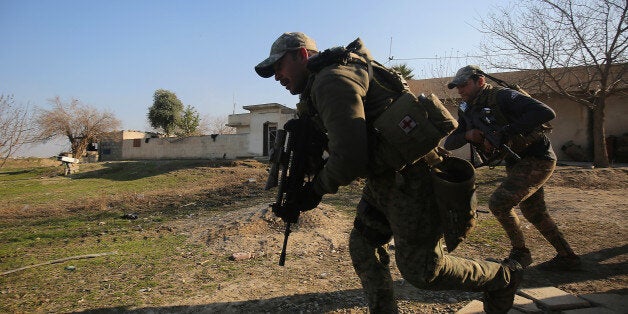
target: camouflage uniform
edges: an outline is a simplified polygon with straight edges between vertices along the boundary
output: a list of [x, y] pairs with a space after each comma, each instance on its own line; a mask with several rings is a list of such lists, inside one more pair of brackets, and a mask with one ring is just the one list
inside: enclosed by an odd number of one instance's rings
[[[337, 192], [339, 186], [347, 184], [359, 177], [366, 176], [367, 180], [355, 219], [355, 226], [350, 235], [350, 252], [354, 268], [367, 295], [370, 310], [374, 313], [397, 313], [386, 243], [393, 237], [395, 241], [396, 263], [403, 277], [414, 286], [425, 289], [450, 289], [470, 291], [492, 291], [502, 289], [511, 282], [511, 270], [498, 263], [472, 260], [445, 255], [443, 251], [441, 222], [432, 191], [432, 185], [427, 164], [422, 160], [400, 172], [391, 171], [375, 171], [369, 163], [369, 146], [374, 136], [369, 132], [371, 123], [398, 94], [369, 80], [367, 68], [364, 64], [350, 62], [345, 65], [335, 64], [327, 66], [311, 76], [307, 88], [301, 95], [301, 101], [298, 107], [300, 115], [307, 114], [312, 116], [327, 133], [329, 138], [329, 159], [314, 181], [314, 188], [321, 194]], [[368, 51], [362, 50], [359, 55], [369, 56]]]
[[[372, 153], [377, 143], [372, 123], [402, 92], [380, 70], [384, 68], [369, 67], [370, 53], [357, 41], [357, 48], [349, 55], [329, 63], [320, 61], [325, 52], [313, 56], [308, 52], [307, 69], [303, 68], [302, 58], [304, 50], [316, 50], [315, 43], [304, 34], [296, 32], [282, 34], [272, 45], [269, 57], [254, 68], [261, 77], [273, 76], [292, 92], [301, 94], [297, 108], [299, 116], [309, 115], [321, 130], [327, 134], [329, 157], [323, 168], [314, 178], [309, 189], [318, 195], [337, 192], [340, 185], [347, 185], [361, 176], [367, 179], [349, 242], [352, 262], [367, 295], [370, 310], [374, 313], [396, 313], [397, 309], [389, 266], [387, 244], [392, 237], [395, 241], [396, 262], [403, 277], [416, 287], [431, 289], [452, 289], [470, 291], [485, 291], [485, 311], [504, 313], [511, 307], [515, 290], [521, 280], [521, 273], [499, 263], [466, 259], [444, 255], [441, 223], [427, 163], [421, 160], [399, 172], [378, 168]], [[293, 59], [284, 59], [278, 70], [273, 66], [290, 51], [296, 49], [297, 53]], [[309, 75], [306, 85], [301, 89], [302, 74]]]
[[[513, 249], [510, 256], [520, 261], [525, 267], [532, 262], [531, 256], [526, 246], [520, 221], [513, 208], [518, 204], [524, 216], [529, 222], [533, 224], [555, 249], [559, 256], [576, 256], [548, 212], [545, 203], [543, 186], [553, 173], [556, 163], [556, 157], [548, 137], [544, 134], [540, 134], [531, 144], [516, 151], [523, 158], [518, 162], [509, 157], [506, 158], [506, 166], [507, 176], [490, 197], [489, 208], [503, 227], [509, 238]], [[520, 124], [515, 127], [525, 133], [538, 132], [533, 130], [555, 117], [554, 111], [543, 103], [510, 89], [496, 88], [487, 83], [480, 93], [468, 104], [473, 108], [493, 107], [498, 106], [500, 119], [505, 121], [498, 121], [502, 126]], [[460, 117], [458, 129], [451, 134], [445, 142], [445, 149], [456, 149], [467, 143], [464, 137], [466, 131], [477, 128]]]
[[400, 174], [389, 172], [368, 178], [350, 238], [350, 251], [354, 267], [367, 294], [370, 309], [375, 313], [394, 313], [396, 309], [393, 293], [393, 285], [388, 266], [388, 258], [384, 249], [390, 237], [394, 237], [396, 263], [404, 279], [418, 288], [436, 290], [459, 290], [470, 291], [497, 290], [507, 285], [510, 280], [510, 271], [500, 264], [489, 262], [466, 259], [444, 254], [441, 224], [432, 189], [428, 166], [421, 162], [403, 170]]

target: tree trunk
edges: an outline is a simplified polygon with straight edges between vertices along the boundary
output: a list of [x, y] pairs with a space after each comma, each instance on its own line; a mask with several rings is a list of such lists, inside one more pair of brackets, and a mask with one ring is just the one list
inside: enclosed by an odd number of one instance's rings
[[74, 138], [72, 139], [71, 140], [71, 146], [73, 157], [77, 159], [81, 159], [86, 152], [88, 144], [89, 144], [88, 141], [82, 138]]
[[606, 146], [605, 125], [604, 121], [605, 117], [604, 110], [605, 112], [605, 105], [604, 96], [597, 99], [595, 107], [593, 109], [593, 137], [594, 166], [600, 168], [608, 168], [610, 165]]

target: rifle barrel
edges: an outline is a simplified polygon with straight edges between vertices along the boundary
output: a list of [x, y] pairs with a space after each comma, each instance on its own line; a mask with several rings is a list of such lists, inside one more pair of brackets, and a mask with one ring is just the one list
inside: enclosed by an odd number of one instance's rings
[[291, 232], [290, 225], [292, 224], [289, 222], [286, 223], [286, 228], [284, 233], [284, 237], [283, 246], [279, 261], [279, 266], [284, 266], [285, 264], [286, 257], [287, 245], [289, 235]]
[[514, 158], [518, 161], [521, 160], [521, 157], [511, 149], [508, 145], [504, 144], [502, 144], [501, 147], [501, 149], [505, 150], [510, 156]]

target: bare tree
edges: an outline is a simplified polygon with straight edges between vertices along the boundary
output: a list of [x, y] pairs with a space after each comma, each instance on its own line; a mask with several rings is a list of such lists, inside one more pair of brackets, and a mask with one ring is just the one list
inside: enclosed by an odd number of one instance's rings
[[539, 70], [529, 72], [535, 76], [540, 91], [549, 91], [563, 96], [589, 109], [593, 116], [593, 137], [594, 165], [598, 167], [609, 167], [609, 162], [606, 149], [604, 120], [606, 99], [626, 88], [625, 78], [627, 57], [626, 52], [628, 41], [628, 22], [627, 18], [628, 0], [534, 0], [519, 2], [512, 7], [499, 7], [480, 22], [480, 30], [488, 36], [480, 47], [490, 58], [490, 62], [494, 68], [512, 70]]
[[235, 128], [227, 126], [228, 120], [228, 116], [219, 116], [203, 115], [201, 119], [199, 127], [199, 131], [203, 134], [235, 134], [236, 131]]
[[13, 96], [5, 95], [0, 95], [0, 169], [5, 165], [7, 159], [11, 157], [22, 145], [30, 141], [29, 129], [27, 129], [28, 115], [28, 106], [20, 106], [15, 104]]
[[120, 125], [120, 121], [115, 117], [113, 113], [106, 111], [102, 112], [95, 108], [82, 103], [76, 99], [72, 99], [69, 104], [65, 103], [58, 96], [48, 101], [52, 103], [52, 110], [38, 109], [35, 115], [35, 123], [38, 128], [38, 139], [43, 140], [47, 140], [59, 136], [63, 136], [67, 137], [71, 144], [72, 155], [76, 158], [81, 158], [86, 152], [87, 146], [91, 143], [96, 142], [102, 134], [116, 130]]

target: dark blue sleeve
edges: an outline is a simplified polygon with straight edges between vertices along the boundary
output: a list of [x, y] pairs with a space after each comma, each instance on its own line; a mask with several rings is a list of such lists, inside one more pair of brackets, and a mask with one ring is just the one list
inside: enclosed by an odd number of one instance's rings
[[508, 89], [503, 89], [498, 92], [497, 99], [500, 108], [510, 123], [510, 129], [515, 132], [524, 134], [530, 132], [535, 128], [555, 118], [556, 114], [549, 106], [533, 98], [524, 95], [514, 90]]
[[452, 150], [457, 149], [463, 146], [468, 143], [464, 137], [467, 130], [467, 126], [466, 119], [465, 120], [462, 113], [459, 109], [458, 114], [458, 126], [445, 140], [444, 145], [443, 143], [444, 148], [448, 150]]

